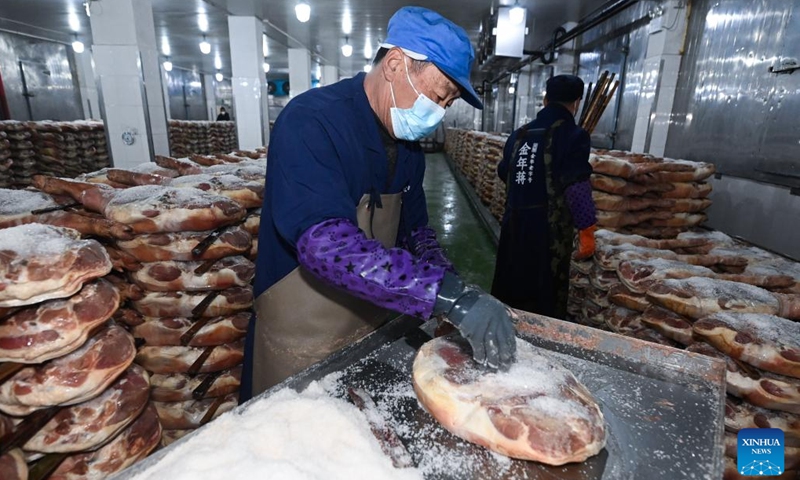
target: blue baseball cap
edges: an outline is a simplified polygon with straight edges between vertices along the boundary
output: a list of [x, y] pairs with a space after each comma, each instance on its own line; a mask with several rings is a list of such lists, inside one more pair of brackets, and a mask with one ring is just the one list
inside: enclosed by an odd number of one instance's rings
[[379, 46], [383, 48], [401, 48], [405, 54], [414, 59], [431, 62], [459, 86], [461, 90], [461, 98], [477, 109], [482, 109], [483, 105], [470, 82], [470, 72], [475, 56], [471, 42], [463, 29], [434, 11], [421, 7], [402, 7], [391, 18], [388, 24], [386, 40]]

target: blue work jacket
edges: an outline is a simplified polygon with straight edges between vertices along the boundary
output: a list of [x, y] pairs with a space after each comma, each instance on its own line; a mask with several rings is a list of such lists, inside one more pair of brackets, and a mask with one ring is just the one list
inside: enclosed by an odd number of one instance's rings
[[428, 224], [426, 201], [422, 186], [425, 167], [424, 155], [418, 142], [398, 141], [396, 172], [387, 189], [388, 161], [377, 121], [364, 90], [365, 74], [361, 74], [326, 87], [309, 90], [290, 101], [275, 121], [268, 152], [268, 167], [260, 228], [254, 296], [258, 296], [297, 267], [296, 242], [309, 227], [331, 218], [346, 218], [357, 224], [356, 207], [364, 193], [391, 194], [404, 192], [398, 242], [403, 241], [410, 231]]

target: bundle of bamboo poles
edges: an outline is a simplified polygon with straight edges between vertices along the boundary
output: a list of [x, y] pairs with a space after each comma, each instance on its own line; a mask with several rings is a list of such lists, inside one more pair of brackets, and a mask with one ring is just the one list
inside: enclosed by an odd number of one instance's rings
[[616, 73], [609, 74], [607, 70], [603, 72], [594, 88], [592, 82], [589, 85], [580, 120], [580, 126], [591, 134], [596, 127], [600, 119], [615, 93], [619, 85], [619, 80], [615, 80]]

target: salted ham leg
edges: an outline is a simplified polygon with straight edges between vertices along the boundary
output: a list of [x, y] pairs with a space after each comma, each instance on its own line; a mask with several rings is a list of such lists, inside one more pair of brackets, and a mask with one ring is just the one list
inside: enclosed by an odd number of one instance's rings
[[617, 306], [608, 309], [606, 313], [606, 324], [613, 332], [625, 335], [628, 335], [645, 327], [641, 319], [641, 312]]
[[40, 430], [32, 438], [26, 442], [23, 448], [27, 451], [47, 453], [56, 453], [75, 452], [93, 449], [110, 439], [133, 421], [147, 405], [149, 394], [148, 374], [143, 368], [134, 364], [100, 395], [86, 402], [62, 409]]
[[709, 344], [698, 342], [686, 348], [686, 350], [725, 360], [727, 366], [726, 381], [726, 389], [727, 393], [743, 399], [753, 404], [764, 408], [800, 414], [800, 380], [793, 378], [769, 373], [735, 361]]
[[120, 300], [119, 293], [109, 282], [101, 279], [84, 285], [80, 292], [65, 300], [51, 300], [16, 312], [0, 323], [0, 361], [10, 361], [20, 363], [39, 363], [68, 354], [83, 345], [92, 331], [112, 316], [117, 309]]
[[83, 283], [108, 274], [111, 270], [112, 265], [107, 253], [99, 243], [93, 240], [81, 240], [78, 232], [71, 229], [38, 224], [30, 224], [0, 230], [0, 308], [29, 305], [51, 299], [68, 297], [76, 293], [82, 287]]
[[28, 467], [24, 455], [20, 449], [15, 449], [0, 457], [0, 477], [4, 480], [28, 480]]
[[190, 375], [180, 373], [166, 374], [153, 374], [150, 379], [151, 387], [151, 399], [160, 402], [178, 402], [196, 399], [195, 392], [206, 381], [213, 377], [213, 381], [204, 393], [202, 398], [210, 398], [224, 396], [238, 391], [240, 386], [242, 366], [238, 366], [230, 370], [210, 374]]
[[592, 174], [590, 182], [595, 191], [600, 191], [616, 195], [629, 196], [640, 196], [652, 192], [665, 193], [675, 188], [672, 184], [664, 184], [644, 185], [630, 182], [618, 177], [613, 177], [604, 175]]
[[76, 201], [81, 203], [88, 209], [101, 213], [108, 219], [130, 226], [135, 233], [150, 233], [212, 230], [222, 226], [236, 223], [243, 219], [246, 212], [242, 206], [226, 197], [212, 194], [197, 189], [164, 187], [152, 185], [132, 187], [127, 189], [115, 189], [101, 185], [42, 176], [36, 176], [33, 181], [36, 187], [48, 193], [69, 195]]
[[144, 235], [140, 235], [129, 241], [117, 241], [117, 247], [142, 262], [152, 262], [172, 260], [178, 261], [211, 260], [223, 258], [229, 256], [246, 254], [250, 252], [252, 241], [251, 235], [240, 226], [230, 226], [212, 240], [210, 245], [199, 255], [194, 255], [193, 250], [215, 232], [211, 231], [197, 232], [163, 233]]
[[131, 280], [144, 289], [150, 291], [197, 291], [222, 290], [233, 287], [243, 287], [249, 285], [253, 279], [255, 272], [255, 265], [249, 260], [241, 256], [234, 256], [224, 258], [207, 264], [200, 261], [188, 262], [168, 261], [143, 264], [139, 270], [130, 273]]
[[150, 404], [136, 420], [109, 443], [96, 451], [71, 455], [61, 463], [55, 472], [50, 476], [48, 480], [103, 480], [124, 469], [144, 458], [159, 444], [162, 431], [155, 408]]
[[[235, 343], [213, 347], [197, 347], [165, 346], [161, 347], [145, 346], [140, 348], [136, 356], [136, 362], [152, 373], [206, 373], [224, 370], [234, 367], [242, 363], [243, 357], [244, 341], [240, 340]], [[199, 366], [196, 362], [210, 349], [211, 353]], [[190, 372], [194, 365], [196, 371]]]
[[250, 308], [253, 302], [252, 287], [237, 287], [215, 292], [200, 292], [196, 293], [174, 292], [148, 292], [140, 299], [132, 301], [131, 305], [142, 315], [152, 317], [205, 317], [203, 318], [231, 315]]
[[631, 212], [645, 210], [651, 208], [672, 209], [676, 201], [662, 198], [638, 197], [628, 197], [616, 195], [595, 191], [592, 196], [596, 206], [599, 210], [618, 212]]
[[111, 323], [91, 338], [79, 349], [65, 356], [37, 365], [24, 368], [0, 386], [0, 410], [10, 415], [21, 416], [48, 406], [59, 405], [73, 405], [91, 399], [107, 388], [133, 361], [136, 353], [133, 338], [121, 327]]
[[675, 182], [677, 183], [665, 184], [657, 184], [660, 185], [669, 185], [673, 188], [668, 189], [661, 193], [661, 198], [694, 199], [706, 198], [712, 192], [712, 187], [710, 184], [703, 182], [689, 183]]
[[646, 325], [654, 329], [664, 336], [683, 345], [692, 345], [695, 341], [693, 335], [692, 324], [685, 318], [669, 310], [653, 305], [645, 310], [641, 315], [641, 321]]
[[244, 337], [251, 317], [251, 312], [241, 312], [234, 315], [208, 319], [199, 330], [190, 335], [198, 321], [185, 318], [158, 318], [144, 317], [142, 323], [134, 327], [131, 331], [134, 337], [143, 339], [146, 345], [153, 346], [176, 346], [181, 345], [203, 347], [231, 343]]
[[184, 158], [182, 159], [171, 157], [156, 155], [155, 158], [155, 162], [158, 166], [177, 171], [182, 175], [189, 175], [198, 174], [203, 172], [203, 167], [200, 165], [190, 160]]
[[517, 339], [517, 361], [507, 373], [487, 373], [475, 364], [467, 342], [460, 337], [440, 337], [423, 345], [416, 356], [413, 366], [413, 385], [418, 398], [424, 407], [447, 429], [459, 437], [513, 458], [532, 460], [554, 465], [583, 461], [599, 452], [605, 446], [606, 434], [602, 412], [589, 391], [551, 355], [535, 348], [523, 341]]
[[800, 415], [758, 407], [728, 394], [726, 401], [725, 422], [726, 429], [732, 432], [737, 432], [746, 428], [779, 428], [784, 432], [786, 446], [800, 447]]
[[182, 429], [199, 428], [220, 415], [235, 408], [238, 404], [238, 394], [234, 393], [222, 397], [199, 400], [193, 400], [182, 402], [153, 402], [158, 412], [159, 419], [163, 428], [171, 430]]
[[697, 247], [709, 244], [707, 240], [702, 238], [672, 239], [654, 239], [639, 235], [628, 235], [603, 229], [595, 231], [595, 237], [598, 244], [619, 246], [622, 245], [631, 245], [653, 249], [672, 250]]
[[699, 320], [693, 324], [694, 332], [722, 352], [732, 357], [770, 372], [800, 378], [800, 324], [778, 317], [770, 315], [727, 313], [718, 313]]
[[666, 221], [673, 217], [672, 212], [662, 211], [650, 211], [646, 210], [637, 212], [611, 212], [599, 210], [597, 214], [598, 225], [602, 227], [611, 228], [618, 228], [641, 224], [645, 222], [651, 222], [658, 219]]
[[800, 304], [796, 296], [776, 294], [754, 286], [730, 281], [694, 277], [680, 280], [665, 280], [657, 282], [648, 290], [647, 297], [653, 302], [680, 314], [697, 319], [720, 312], [769, 314], [791, 319], [800, 319]]
[[643, 313], [650, 305], [650, 302], [645, 295], [633, 293], [622, 284], [610, 288], [607, 297], [610, 303]]

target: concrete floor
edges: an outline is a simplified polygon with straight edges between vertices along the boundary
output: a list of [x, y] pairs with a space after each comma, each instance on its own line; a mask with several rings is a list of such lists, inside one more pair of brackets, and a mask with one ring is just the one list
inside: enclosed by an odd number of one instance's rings
[[469, 201], [455, 180], [442, 154], [427, 154], [426, 159], [426, 172], [423, 185], [427, 200], [430, 226], [437, 232], [439, 241], [446, 250], [449, 258], [465, 281], [475, 284], [488, 291], [491, 286], [495, 260], [496, 249], [488, 232], [470, 205]]

